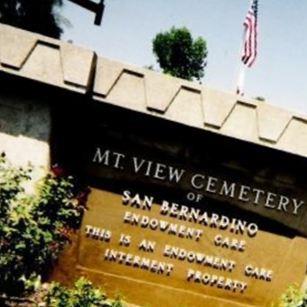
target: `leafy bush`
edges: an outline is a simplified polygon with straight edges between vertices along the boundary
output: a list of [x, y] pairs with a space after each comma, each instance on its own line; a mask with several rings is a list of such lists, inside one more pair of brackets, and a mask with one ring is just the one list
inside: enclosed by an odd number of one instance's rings
[[275, 305], [278, 307], [307, 307], [307, 291], [303, 291], [298, 288], [298, 287], [294, 285], [295, 286], [290, 286], [285, 293], [281, 296], [280, 301]]
[[47, 293], [44, 300], [47, 307], [120, 307], [123, 306], [119, 300], [113, 301], [108, 300], [106, 296], [101, 292], [101, 290], [93, 287], [92, 283], [87, 280], [82, 276], [78, 281], [76, 281], [72, 289], [67, 288], [57, 283], [53, 283]]
[[34, 193], [28, 193], [25, 188], [31, 181], [32, 168], [19, 168], [12, 166], [2, 153], [0, 160], [0, 294], [19, 296], [27, 290], [37, 288], [41, 279], [48, 274], [63, 247], [69, 242], [69, 233], [78, 228], [85, 208], [86, 193], [78, 193], [72, 177], [63, 175], [59, 168], [55, 169], [53, 173], [48, 174], [38, 182]]

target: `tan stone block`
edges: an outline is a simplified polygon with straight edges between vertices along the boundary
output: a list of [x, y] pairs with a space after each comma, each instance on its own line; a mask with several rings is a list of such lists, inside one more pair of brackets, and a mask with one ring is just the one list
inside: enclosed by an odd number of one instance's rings
[[257, 142], [258, 140], [257, 124], [257, 120], [256, 109], [242, 104], [237, 103], [234, 108], [228, 117], [225, 121], [220, 131], [225, 134], [234, 137], [250, 141]]
[[109, 92], [114, 85], [116, 81], [120, 76], [124, 69], [124, 67], [121, 63], [104, 58], [100, 57], [98, 57], [97, 62], [95, 79], [94, 86], [94, 95], [96, 94], [102, 96], [107, 96]]
[[129, 109], [142, 112], [146, 111], [145, 104], [146, 106], [145, 99], [144, 79], [138, 75], [132, 74], [128, 72], [124, 72], [119, 78], [114, 85], [110, 90], [109, 94], [107, 96], [107, 101], [117, 106], [120, 106]]
[[77, 85], [77, 86], [88, 87], [91, 73], [93, 69], [94, 59], [94, 52], [83, 48], [77, 47], [71, 44], [66, 43], [62, 43], [60, 47], [60, 54], [62, 63], [64, 82]]
[[205, 124], [219, 128], [221, 128], [225, 120], [235, 105], [237, 100], [235, 95], [225, 93], [210, 89], [204, 88], [202, 93], [203, 97], [203, 101], [204, 119]]
[[307, 125], [304, 121], [297, 119], [292, 119], [277, 143], [278, 148], [284, 150], [299, 154], [300, 155], [306, 156], [307, 154]]
[[203, 124], [203, 115], [201, 94], [194, 91], [189, 90], [185, 88], [181, 88], [181, 89], [174, 99], [173, 101], [165, 113], [165, 117], [172, 120], [191, 126], [195, 127], [202, 128]]
[[38, 44], [33, 51], [25, 63], [23, 67], [20, 72], [28, 78], [36, 80], [58, 86], [62, 86], [63, 80], [62, 69], [61, 65], [59, 49], [50, 47], [43, 44]]
[[276, 143], [289, 123], [292, 117], [291, 113], [287, 111], [265, 103], [260, 103], [257, 108], [259, 135], [261, 139]]
[[29, 32], [19, 30], [19, 31], [12, 27], [5, 25], [1, 25], [0, 30], [0, 60], [1, 64], [11, 67], [15, 69], [20, 69], [35, 46], [37, 42], [38, 38], [36, 36]]
[[146, 92], [147, 108], [159, 112], [164, 113], [180, 89], [181, 87], [181, 80], [164, 74], [160, 74], [152, 71], [147, 71], [145, 77]]

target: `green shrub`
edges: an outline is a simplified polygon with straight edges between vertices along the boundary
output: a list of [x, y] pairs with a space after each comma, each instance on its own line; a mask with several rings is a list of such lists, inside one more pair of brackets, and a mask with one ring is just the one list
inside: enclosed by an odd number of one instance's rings
[[108, 300], [106, 296], [101, 292], [101, 290], [93, 287], [92, 283], [87, 280], [82, 276], [78, 281], [76, 281], [72, 289], [67, 288], [57, 283], [53, 283], [50, 288], [45, 297], [46, 306], [51, 307], [115, 307], [121, 307], [122, 305], [119, 300], [113, 301]]
[[54, 173], [48, 174], [38, 182], [34, 193], [27, 193], [25, 186], [31, 182], [32, 168], [19, 168], [12, 166], [2, 153], [0, 160], [0, 294], [19, 296], [24, 294], [27, 289], [33, 289], [39, 286], [40, 280], [48, 274], [63, 247], [69, 242], [69, 233], [73, 231], [79, 227], [82, 215], [85, 208], [85, 193], [78, 193], [72, 177], [63, 175], [57, 167]]
[[286, 292], [282, 295], [279, 301], [275, 306], [280, 307], [307, 307], [307, 292], [305, 291], [300, 290], [297, 286], [293, 285], [288, 288]]

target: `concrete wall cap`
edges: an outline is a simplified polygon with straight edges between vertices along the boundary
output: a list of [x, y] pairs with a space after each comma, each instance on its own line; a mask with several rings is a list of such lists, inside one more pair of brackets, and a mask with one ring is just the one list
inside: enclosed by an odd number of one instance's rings
[[307, 134], [307, 116], [294, 113], [255, 99], [239, 96], [233, 93], [227, 93], [209, 88], [198, 83], [176, 78], [153, 71], [102, 57], [97, 57], [93, 51], [37, 34], [22, 30], [6, 25], [0, 24], [0, 72], [16, 75], [80, 93], [89, 93], [92, 99], [173, 121], [250, 142], [307, 157], [307, 150], [305, 144], [305, 138]]
[[[9, 26], [4, 24], [0, 24], [0, 71], [23, 77], [81, 93], [85, 93], [88, 88], [91, 74], [94, 69], [94, 52], [86, 49], [51, 38]], [[50, 67], [50, 72], [47, 71]]]

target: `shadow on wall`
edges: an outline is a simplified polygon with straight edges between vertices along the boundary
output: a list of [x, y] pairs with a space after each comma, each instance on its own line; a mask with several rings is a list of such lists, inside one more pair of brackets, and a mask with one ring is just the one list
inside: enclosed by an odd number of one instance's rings
[[27, 137], [36, 139], [42, 141], [48, 141], [50, 134], [50, 130], [51, 124], [49, 106], [40, 96], [33, 85], [28, 84], [29, 82], [25, 82], [10, 80], [1, 80], [2, 87], [0, 93], [0, 132], [14, 136], [18, 136], [22, 135]]
[[50, 92], [46, 87], [38, 86], [33, 81], [0, 75], [1, 88], [0, 91], [0, 152], [5, 152], [10, 160], [15, 164], [20, 165], [25, 165], [30, 162], [34, 165], [49, 168], [50, 154], [49, 146], [51, 131]]

